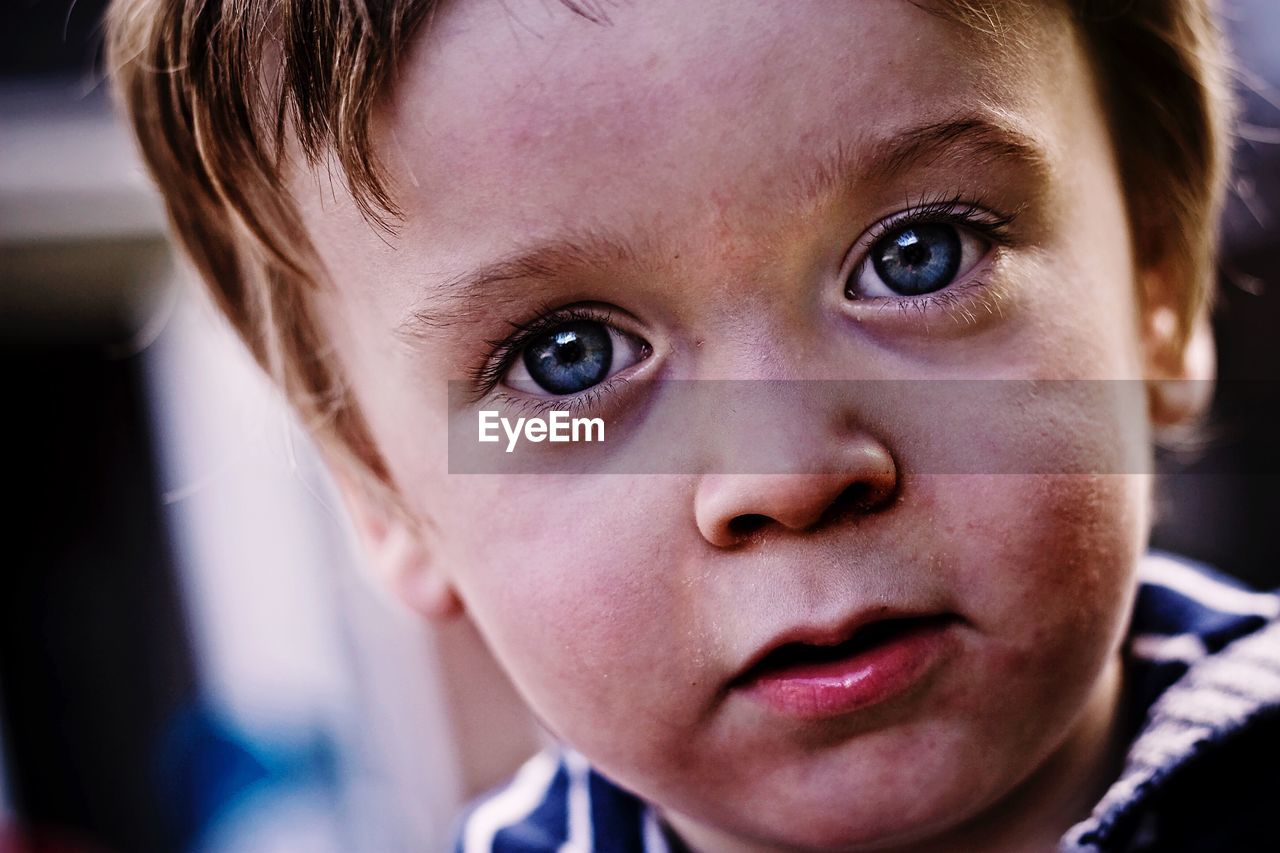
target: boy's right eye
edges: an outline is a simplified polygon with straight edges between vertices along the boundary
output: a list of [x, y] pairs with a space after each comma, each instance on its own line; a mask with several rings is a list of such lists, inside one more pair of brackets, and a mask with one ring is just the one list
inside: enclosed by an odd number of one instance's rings
[[522, 343], [505, 379], [507, 384], [520, 390], [552, 396], [574, 395], [595, 386], [644, 359], [648, 348], [644, 342], [604, 322], [590, 319], [576, 319], [560, 323], [534, 334]]

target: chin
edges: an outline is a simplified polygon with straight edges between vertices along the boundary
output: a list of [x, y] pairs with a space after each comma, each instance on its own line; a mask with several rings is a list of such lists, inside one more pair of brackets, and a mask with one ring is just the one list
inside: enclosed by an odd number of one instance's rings
[[[860, 749], [844, 749], [826, 757], [818, 766], [794, 767], [769, 775], [755, 791], [731, 794], [720, 801], [729, 810], [708, 816], [705, 824], [723, 827], [731, 837], [755, 840], [761, 850], [830, 851], [891, 850], [936, 839], [974, 819], [1018, 784], [1017, 768], [996, 768], [968, 750], [950, 750], [934, 736], [922, 735], [908, 745], [884, 743], [901, 757], [895, 762], [885, 762], [881, 756], [859, 755]], [[709, 850], [727, 846], [714, 844], [703, 845]]]

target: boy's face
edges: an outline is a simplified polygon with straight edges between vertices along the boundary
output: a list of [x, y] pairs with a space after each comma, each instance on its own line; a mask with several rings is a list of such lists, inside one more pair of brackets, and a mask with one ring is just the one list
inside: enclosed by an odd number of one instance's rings
[[[939, 835], [1068, 778], [1083, 786], [1104, 752], [1118, 685], [1116, 654], [1147, 529], [1147, 482], [1140, 476], [1008, 473], [1008, 458], [1044, 460], [1046, 471], [1101, 470], [1114, 450], [1115, 426], [1053, 395], [1026, 394], [1008, 406], [929, 404], [927, 394], [885, 394], [853, 381], [768, 412], [773, 467], [793, 473], [725, 473], [715, 456], [730, 438], [715, 429], [669, 437], [705, 464], [670, 474], [448, 475], [448, 424], [472, 433], [481, 408], [515, 418], [555, 391], [623, 437], [663, 411], [666, 380], [1135, 378], [1144, 372], [1126, 216], [1103, 116], [1068, 21], [1046, 10], [1000, 38], [976, 33], [905, 0], [833, 3], [777, 1], [602, 3], [610, 22], [597, 25], [543, 0], [449, 3], [411, 55], [376, 132], [407, 218], [392, 239], [373, 234], [350, 203], [311, 181], [298, 184], [308, 223], [337, 286], [320, 307], [355, 396], [422, 534], [370, 524], [372, 545], [412, 600], [456, 595], [539, 718], [615, 780], [656, 804], [695, 842], [722, 848], [732, 840], [824, 847], [903, 842]], [[822, 664], [812, 646], [845, 640], [859, 624], [910, 615], [875, 648]], [[501, 360], [502, 341], [547, 313], [554, 318]], [[943, 475], [929, 455], [960, 449], [970, 473]], [[762, 654], [789, 640], [795, 658], [752, 668]], [[516, 453], [609, 454], [570, 443]], [[449, 398], [445, 380], [468, 382], [470, 397]]]

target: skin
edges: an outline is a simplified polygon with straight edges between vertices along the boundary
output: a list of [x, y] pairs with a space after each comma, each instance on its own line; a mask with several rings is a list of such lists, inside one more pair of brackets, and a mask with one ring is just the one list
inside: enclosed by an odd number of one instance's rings
[[[470, 617], [536, 716], [612, 778], [654, 804], [691, 846], [708, 850], [1045, 850], [1091, 807], [1114, 769], [1120, 645], [1150, 522], [1148, 478], [1122, 471], [1111, 411], [993, 383], [1005, 396], [968, 404], [846, 380], [1150, 378], [1154, 306], [1139, 310], [1138, 290], [1174, 286], [1135, 266], [1115, 161], [1084, 56], [1066, 20], [1046, 11], [997, 41], [905, 2], [649, 2], [609, 6], [610, 24], [592, 24], [552, 3], [449, 3], [409, 57], [375, 131], [407, 217], [392, 240], [373, 233], [348, 198], [315, 175], [297, 175], [295, 193], [333, 281], [316, 299], [335, 351], [411, 518], [344, 478], [346, 496], [371, 556], [407, 601], [427, 615]], [[449, 475], [448, 430], [473, 431], [479, 408], [526, 415], [522, 393], [500, 387], [475, 399], [448, 396], [445, 379], [466, 383], [499, 339], [544, 307], [605, 305], [642, 356], [587, 414], [605, 417], [621, 440], [600, 448], [543, 445], [520, 451], [532, 474]], [[893, 610], [955, 613], [943, 663], [906, 694], [855, 713], [808, 723], [782, 718], [729, 683], [781, 631]], [[847, 298], [844, 287], [875, 224], [927, 199], [980, 199], [986, 216], [1016, 210], [1005, 244], [983, 242], [947, 304]], [[944, 152], [892, 174], [883, 168], [802, 200], [792, 187], [799, 164], [960, 115], [983, 117], [1035, 147], [1034, 163], [972, 151]], [[533, 243], [586, 233], [621, 235], [633, 248], [555, 280], [512, 279], [462, 301], [446, 283]], [[835, 391], [756, 395], [754, 422], [733, 418], [671, 438], [666, 379], [842, 380]], [[611, 458], [652, 446], [656, 435], [701, 462], [655, 474], [607, 472]], [[765, 440], [768, 474], [727, 455]]]

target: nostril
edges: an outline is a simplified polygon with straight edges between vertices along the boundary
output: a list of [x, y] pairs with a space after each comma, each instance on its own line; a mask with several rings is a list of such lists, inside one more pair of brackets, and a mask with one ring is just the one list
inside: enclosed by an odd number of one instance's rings
[[833, 502], [831, 509], [838, 512], [841, 508], [857, 509], [865, 509], [875, 503], [875, 498], [872, 487], [867, 483], [861, 481], [852, 484], [842, 491]]
[[895, 493], [895, 489], [887, 489], [865, 481], [859, 481], [850, 485], [839, 494], [823, 514], [819, 524], [831, 523], [844, 515], [861, 515], [874, 512], [884, 507]]
[[766, 525], [770, 520], [767, 515], [757, 514], [743, 514], [732, 518], [728, 523], [728, 530], [733, 537], [738, 538], [749, 536]]
[[759, 539], [776, 525], [780, 530], [796, 533], [835, 524], [853, 522], [862, 517], [892, 509], [897, 502], [899, 485], [896, 466], [890, 453], [880, 445], [853, 445], [837, 470], [802, 471], [790, 474], [769, 473], [706, 477], [696, 488], [694, 503], [695, 522], [702, 537], [713, 546], [729, 548]]
[[[794, 529], [808, 529], [824, 526], [883, 509], [895, 493], [894, 489], [886, 489], [874, 483], [859, 480], [844, 488], [818, 516], [806, 519], [803, 523], [798, 519], [792, 519], [793, 523], [782, 523]], [[745, 513], [733, 517], [727, 524], [727, 533], [733, 540], [747, 539], [776, 520], [782, 521], [767, 514]]]

